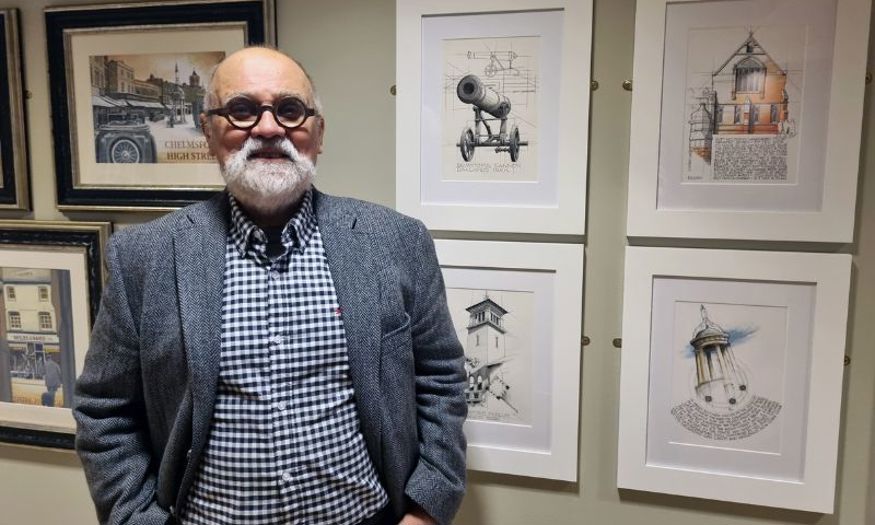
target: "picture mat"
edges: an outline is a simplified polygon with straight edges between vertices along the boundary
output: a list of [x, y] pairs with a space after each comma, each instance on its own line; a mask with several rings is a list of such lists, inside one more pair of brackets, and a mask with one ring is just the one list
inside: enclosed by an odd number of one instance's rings
[[[539, 355], [538, 349], [555, 349], [553, 333], [555, 274], [549, 272], [516, 270], [500, 270], [452, 267], [442, 267], [446, 288], [474, 290], [483, 289], [528, 292], [533, 294], [533, 310], [531, 334], [531, 372], [530, 376], [531, 406], [530, 424], [511, 424], [491, 421], [469, 420], [464, 425], [469, 447], [482, 447], [550, 452], [551, 426], [554, 357], [552, 353]], [[460, 319], [458, 313], [450, 312], [457, 330], [467, 325], [467, 318]], [[544, 344], [545, 338], [535, 339], [536, 334], [549, 334], [549, 344]]]
[[[82, 371], [89, 343], [90, 335], [87, 259], [84, 249], [74, 248], [59, 250], [42, 250], [27, 246], [5, 245], [0, 247], [0, 267], [9, 266], [33, 268], [65, 270], [69, 272], [70, 279], [74, 349], [75, 372], [77, 377]], [[15, 403], [0, 402], [0, 426], [10, 426], [14, 427], [67, 432], [75, 432], [75, 423], [70, 409], [27, 405]]]
[[[74, 186], [80, 188], [185, 188], [218, 189], [224, 186], [217, 164], [130, 164], [131, 169], [120, 170], [118, 164], [97, 163], [95, 158], [94, 127], [92, 108], [89, 56], [223, 51], [227, 55], [245, 46], [246, 25], [234, 23], [202, 26], [195, 25], [172, 28], [118, 28], [89, 31], [66, 30], [68, 63], [68, 87], [76, 119], [70, 118], [76, 133], [72, 160], [75, 177]], [[205, 83], [211, 72], [205, 72], [200, 76]]]
[[[811, 338], [815, 293], [814, 284], [765, 282], [731, 280], [653, 277], [652, 327], [646, 461], [648, 465], [699, 470], [730, 475], [797, 481], [802, 479], [805, 449], [806, 409], [808, 402]], [[695, 315], [679, 319], [683, 303], [704, 304], [712, 321], [724, 328], [759, 328], [747, 340], [732, 348], [737, 360], [746, 365], [751, 393], [781, 403], [782, 407], [775, 420], [763, 430], [745, 439], [731, 440], [712, 440], [701, 437], [683, 428], [671, 413], [690, 386], [690, 375], [695, 368], [693, 359], [682, 359], [695, 326], [699, 323]], [[764, 324], [767, 319], [780, 324], [771, 327]]]
[[[669, 210], [709, 210], [816, 211], [821, 210], [825, 172], [828, 114], [836, 15], [836, 3], [817, 0], [733, 0], [724, 1], [667, 3], [666, 8], [665, 47], [662, 93], [660, 144], [657, 197], [657, 208]], [[793, 57], [804, 56], [801, 75], [789, 74], [791, 82], [801, 76], [800, 88], [802, 99], [800, 113], [795, 116], [799, 130], [798, 147], [790, 147], [789, 168], [799, 167], [799, 174], [785, 183], [751, 182], [683, 182], [687, 124], [683, 123], [689, 113], [685, 100], [688, 78], [688, 34], [690, 30], [708, 28], [714, 31], [738, 31], [740, 45], [744, 40], [745, 27], [755, 29], [754, 36], [781, 66], [782, 57], [774, 52], [785, 47], [768, 34], [769, 26], [789, 26], [805, 27], [806, 49], [793, 53]], [[722, 52], [715, 49], [715, 62], [720, 63], [736, 50], [731, 46]]]
[[[425, 205], [474, 205], [483, 204], [493, 206], [557, 206], [559, 199], [559, 110], [562, 52], [563, 10], [511, 13], [490, 13], [466, 15], [422, 16], [422, 73], [420, 180], [421, 203]], [[444, 78], [444, 41], [449, 39], [500, 38], [520, 37], [538, 36], [538, 134], [529, 140], [536, 140], [539, 146], [536, 182], [483, 181], [457, 181], [443, 180], [442, 161], [443, 126]], [[527, 153], [522, 147], [521, 158]], [[482, 151], [474, 155], [475, 162]]]

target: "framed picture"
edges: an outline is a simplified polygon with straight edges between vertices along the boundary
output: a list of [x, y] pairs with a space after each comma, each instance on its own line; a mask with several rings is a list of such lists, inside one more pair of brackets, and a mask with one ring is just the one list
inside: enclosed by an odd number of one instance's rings
[[21, 65], [20, 40], [18, 14], [16, 9], [0, 9], [0, 86], [0, 102], [9, 110], [0, 112], [0, 176], [0, 209], [13, 210], [28, 210], [30, 206], [27, 182], [27, 160], [25, 115], [23, 103], [23, 81]]
[[582, 304], [583, 245], [437, 240], [436, 247], [446, 285], [448, 305], [459, 338], [465, 349], [465, 363], [468, 379], [466, 391], [468, 410], [465, 432], [468, 441], [467, 466], [474, 470], [573, 481], [577, 480], [578, 422]]
[[870, 0], [719, 0], [704, 2], [688, 0], [645, 0], [637, 3], [627, 233], [635, 236], [835, 242], [852, 242], [869, 25]]
[[0, 221], [0, 358], [0, 441], [21, 444], [72, 448], [75, 425], [70, 408], [75, 380], [83, 366], [92, 324], [97, 313], [104, 276], [104, 246], [110, 230], [110, 223], [18, 221]]
[[439, 230], [585, 234], [585, 217], [592, 11], [592, 0], [485, 0], [472, 3], [460, 0], [398, 0], [397, 5], [397, 34], [396, 193], [398, 210], [422, 219], [429, 228]]
[[833, 512], [846, 328], [851, 270], [851, 255], [665, 248], [628, 247], [626, 251], [618, 470], [618, 487], [623, 488], [825, 513]]
[[204, 199], [224, 186], [215, 158], [210, 153], [199, 123], [199, 114], [203, 111], [205, 90], [214, 67], [229, 54], [249, 44], [273, 42], [274, 5], [272, 0], [213, 1], [207, 2], [194, 0], [49, 8], [45, 11], [49, 64], [58, 205], [59, 209], [105, 209], [109, 210], [170, 209]]

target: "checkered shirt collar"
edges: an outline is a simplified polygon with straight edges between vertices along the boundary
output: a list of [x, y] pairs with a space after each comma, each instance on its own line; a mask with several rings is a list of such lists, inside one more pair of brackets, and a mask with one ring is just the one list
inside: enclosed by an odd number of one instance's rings
[[[256, 225], [242, 209], [235, 198], [229, 193], [230, 210], [231, 220], [229, 234], [235, 248], [242, 257], [266, 257], [267, 237], [261, 228]], [[317, 228], [316, 216], [313, 210], [313, 190], [308, 190], [302, 198], [299, 208], [283, 229], [281, 236], [281, 240], [286, 250], [301, 249], [308, 244]]]

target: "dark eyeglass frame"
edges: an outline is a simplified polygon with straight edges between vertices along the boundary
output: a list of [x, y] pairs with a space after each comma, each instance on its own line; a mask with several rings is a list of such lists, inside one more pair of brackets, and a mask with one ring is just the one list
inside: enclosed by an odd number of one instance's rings
[[[308, 107], [304, 101], [297, 97], [285, 97], [272, 104], [268, 104], [258, 105], [254, 102], [246, 98], [238, 99], [232, 99], [232, 102], [238, 103], [244, 100], [251, 103], [255, 108], [255, 120], [250, 124], [244, 126], [234, 122], [231, 117], [231, 111], [228, 105], [206, 111], [206, 115], [210, 116], [217, 115], [224, 117], [229, 124], [236, 129], [248, 131], [257, 126], [265, 112], [270, 112], [278, 126], [290, 131], [302, 127], [309, 117], [319, 115], [314, 108]], [[278, 106], [289, 102], [295, 102], [299, 104], [303, 110], [303, 119], [296, 126], [289, 126], [282, 123], [276, 112]]]

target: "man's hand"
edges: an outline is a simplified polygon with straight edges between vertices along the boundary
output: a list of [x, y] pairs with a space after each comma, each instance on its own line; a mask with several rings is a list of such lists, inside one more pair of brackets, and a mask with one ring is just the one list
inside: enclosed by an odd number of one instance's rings
[[420, 507], [415, 505], [401, 520], [398, 525], [437, 525], [437, 522]]

